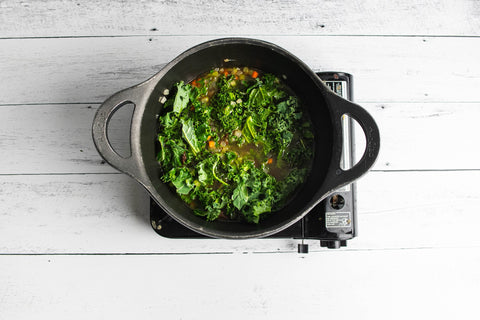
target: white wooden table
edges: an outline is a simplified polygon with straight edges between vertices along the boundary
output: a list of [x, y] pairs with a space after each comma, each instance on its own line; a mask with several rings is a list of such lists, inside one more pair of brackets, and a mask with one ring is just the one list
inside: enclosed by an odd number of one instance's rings
[[[265, 1], [258, 4], [243, 0], [215, 2], [203, 1], [38, 1], [2, 0], [0, 8], [0, 319], [329, 319], [456, 319], [477, 317], [480, 280], [480, 157], [478, 121], [480, 117], [480, 0], [399, 1]], [[272, 41], [295, 54], [318, 71], [344, 71], [354, 74], [355, 100], [372, 114], [380, 126], [382, 141], [381, 154], [373, 170], [358, 182], [358, 213], [359, 235], [341, 250], [328, 250], [311, 241], [309, 255], [296, 254], [297, 240], [169, 240], [156, 235], [149, 224], [148, 195], [137, 183], [102, 162], [91, 141], [91, 123], [96, 110], [105, 98], [119, 90], [141, 82], [157, 72], [161, 65], [195, 44], [226, 36], [246, 36]], [[128, 114], [120, 115], [112, 135], [119, 149], [127, 148]]]

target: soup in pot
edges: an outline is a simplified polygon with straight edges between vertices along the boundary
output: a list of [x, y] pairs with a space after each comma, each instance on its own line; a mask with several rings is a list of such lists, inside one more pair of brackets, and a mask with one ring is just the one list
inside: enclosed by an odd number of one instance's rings
[[214, 68], [187, 84], [182, 82], [177, 83], [162, 101], [163, 107], [159, 117], [157, 159], [161, 169], [161, 179], [170, 185], [183, 200], [192, 208], [194, 213], [210, 221], [218, 219], [238, 220], [257, 223], [264, 217], [282, 208], [305, 180], [312, 164], [314, 135], [312, 125], [301, 102], [289, 88], [277, 76], [246, 67]]

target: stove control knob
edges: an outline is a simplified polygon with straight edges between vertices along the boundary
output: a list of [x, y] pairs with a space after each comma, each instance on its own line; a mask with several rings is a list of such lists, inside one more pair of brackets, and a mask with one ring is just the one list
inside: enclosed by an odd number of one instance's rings
[[330, 249], [339, 249], [340, 247], [344, 247], [347, 245], [346, 240], [321, 240], [320, 243], [321, 247], [326, 247]]
[[299, 244], [298, 245], [298, 253], [301, 254], [307, 254], [308, 252], [308, 244], [301, 243]]

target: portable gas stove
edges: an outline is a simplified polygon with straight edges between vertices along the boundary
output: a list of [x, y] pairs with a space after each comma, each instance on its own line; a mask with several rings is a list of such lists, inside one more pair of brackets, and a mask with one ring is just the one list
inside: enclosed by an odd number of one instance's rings
[[[337, 190], [314, 208], [303, 218], [293, 225], [269, 237], [270, 238], [290, 238], [302, 240], [298, 245], [298, 253], [308, 253], [308, 245], [303, 243], [303, 239], [320, 240], [320, 246], [335, 249], [346, 246], [347, 241], [355, 237], [357, 232], [356, 217], [356, 185], [353, 183]], [[151, 198], [150, 217], [152, 226], [156, 233], [166, 238], [208, 238], [189, 229], [178, 223], [166, 213]], [[331, 90], [346, 99], [353, 101], [352, 77], [350, 74], [339, 72], [318, 72], [317, 74]], [[353, 119], [344, 114], [342, 119], [344, 140], [341, 169], [350, 169], [354, 162], [354, 140]]]

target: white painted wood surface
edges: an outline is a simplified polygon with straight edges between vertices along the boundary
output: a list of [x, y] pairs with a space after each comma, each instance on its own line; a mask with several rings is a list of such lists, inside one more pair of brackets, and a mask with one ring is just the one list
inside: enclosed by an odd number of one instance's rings
[[174, 36], [193, 35], [237, 35], [241, 34], [262, 35], [291, 35], [295, 36], [340, 34], [345, 35], [454, 35], [475, 36], [479, 34], [480, 23], [477, 18], [480, 13], [480, 4], [474, 0], [454, 1], [444, 0], [424, 1], [420, 0], [400, 1], [356, 0], [348, 1], [282, 0], [252, 1], [244, 0], [222, 1], [194, 0], [174, 1], [164, 0], [132, 2], [118, 0], [106, 2], [100, 0], [82, 1], [51, 0], [47, 2], [31, 2], [19, 0], [1, 2], [0, 23], [4, 30], [2, 37], [44, 37], [95, 36], [170, 35]]
[[[346, 70], [355, 76], [355, 100], [361, 102], [478, 102], [478, 92], [476, 88], [480, 87], [480, 66], [472, 61], [476, 61], [480, 55], [480, 37], [416, 37], [340, 36], [255, 36], [257, 38], [273, 42], [292, 52], [314, 69], [319, 71]], [[122, 37], [30, 39], [4, 39], [0, 48], [0, 60], [10, 62], [1, 69], [5, 80], [0, 89], [0, 104], [62, 103], [100, 103], [113, 93], [143, 81], [158, 72], [161, 66], [192, 46], [221, 36], [139, 36], [135, 37]]]
[[[361, 103], [378, 122], [382, 136], [382, 150], [373, 170], [453, 170], [480, 169], [480, 149], [474, 146], [474, 137], [478, 136], [477, 122], [480, 117], [480, 103]], [[2, 150], [9, 157], [0, 157], [0, 174], [39, 174], [82, 173], [113, 173], [117, 171], [102, 162], [93, 144], [91, 137], [91, 126], [98, 104], [72, 104], [42, 105], [13, 105], [0, 106], [0, 118], [5, 122], [0, 129], [2, 140]], [[128, 153], [129, 113], [124, 112], [113, 118], [112, 143], [119, 151]], [[357, 134], [359, 142], [363, 133], [359, 130]], [[462, 123], [462, 125], [452, 127], [452, 123]], [[57, 124], [53, 129], [51, 123]], [[359, 156], [362, 150], [358, 150]], [[15, 121], [19, 118], [24, 120]]]
[[[0, 219], [0, 252], [12, 254], [73, 253], [152, 253], [271, 252], [296, 250], [297, 240], [247, 240], [243, 241], [205, 240], [171, 240], [159, 237], [153, 231], [149, 223], [147, 194], [130, 178], [117, 174], [60, 175], [25, 175], [3, 176], [0, 186], [0, 202], [2, 209]], [[479, 249], [480, 240], [475, 232], [462, 232], [460, 236], [455, 236], [457, 230], [463, 230], [467, 225], [480, 226], [480, 217], [476, 208], [480, 207], [476, 184], [480, 176], [478, 171], [408, 172], [371, 172], [358, 182], [358, 215], [360, 235], [349, 243], [347, 250], [367, 250], [468, 247]], [[311, 251], [320, 251], [318, 242], [312, 241]]]
[[26, 319], [46, 317], [57, 319], [108, 319], [112, 318], [133, 319], [314, 319], [330, 317], [342, 319], [386, 319], [399, 320], [415, 318], [434, 319], [467, 319], [475, 316], [477, 297], [469, 289], [480, 281], [479, 273], [472, 273], [471, 266], [479, 264], [480, 252], [463, 249], [417, 250], [327, 252], [300, 256], [294, 253], [283, 254], [209, 255], [71, 256], [20, 256], [0, 257], [0, 280], [2, 284], [2, 304], [6, 305], [0, 316], [4, 319]]
[[[243, 319], [334, 318], [340, 319], [475, 318], [480, 275], [480, 241], [477, 234], [480, 224], [480, 152], [477, 120], [480, 115], [480, 2], [471, 0], [453, 1], [266, 1], [255, 4], [241, 0], [216, 2], [202, 1], [85, 2], [55, 1], [30, 2], [6, 0], [0, 4], [0, 319], [64, 318], [73, 319], [137, 318], [142, 319]], [[148, 195], [139, 185], [102, 162], [91, 141], [91, 120], [100, 103], [114, 92], [143, 81], [184, 50], [203, 41], [224, 36], [249, 36], [271, 41], [291, 51], [316, 70], [342, 70], [355, 76], [355, 99], [371, 113], [379, 124], [382, 138], [381, 154], [373, 170], [358, 182], [359, 236], [338, 252], [320, 248], [317, 242], [309, 241], [311, 254], [296, 255], [297, 240], [278, 239], [237, 241], [215, 240], [169, 240], [156, 235], [149, 224]], [[123, 113], [114, 121], [113, 140], [120, 150], [127, 150], [128, 114]]]

